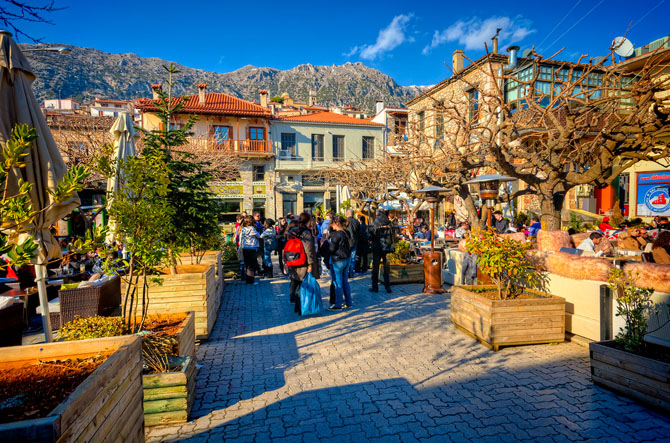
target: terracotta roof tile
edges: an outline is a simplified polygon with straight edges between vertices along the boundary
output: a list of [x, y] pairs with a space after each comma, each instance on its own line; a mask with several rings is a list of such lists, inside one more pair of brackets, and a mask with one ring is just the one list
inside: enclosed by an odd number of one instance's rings
[[331, 112], [320, 112], [318, 113], [304, 115], [279, 118], [280, 120], [289, 121], [323, 123], [331, 123], [353, 125], [385, 126], [381, 123], [378, 123], [368, 120], [351, 117]]
[[[261, 117], [271, 117], [272, 113], [269, 109], [263, 107], [242, 99], [223, 93], [206, 93], [205, 104], [200, 104], [198, 95], [193, 95], [175, 98], [173, 100], [184, 102], [184, 106], [180, 112], [188, 114], [197, 114], [230, 115]], [[154, 100], [145, 98], [139, 100], [137, 108], [146, 112], [157, 112]]]

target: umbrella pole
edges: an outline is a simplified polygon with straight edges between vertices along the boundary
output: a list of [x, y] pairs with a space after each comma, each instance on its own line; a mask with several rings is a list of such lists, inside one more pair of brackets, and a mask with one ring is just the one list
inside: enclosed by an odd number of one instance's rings
[[48, 307], [48, 300], [46, 286], [46, 266], [41, 264], [35, 264], [36, 281], [38, 290], [39, 300], [42, 311], [42, 324], [45, 336], [45, 341], [50, 344], [53, 340], [51, 325]]

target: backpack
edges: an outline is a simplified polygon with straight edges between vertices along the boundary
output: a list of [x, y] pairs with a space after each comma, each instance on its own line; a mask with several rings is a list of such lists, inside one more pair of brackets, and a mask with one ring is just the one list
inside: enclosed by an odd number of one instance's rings
[[291, 237], [287, 242], [285, 246], [283, 251], [285, 264], [288, 267], [296, 267], [303, 266], [307, 263], [307, 259], [305, 250], [302, 242], [303, 241], [296, 237]]
[[263, 238], [264, 242], [264, 249], [269, 251], [273, 251], [277, 249], [278, 248], [278, 244], [277, 237], [273, 228], [271, 235], [267, 236]]

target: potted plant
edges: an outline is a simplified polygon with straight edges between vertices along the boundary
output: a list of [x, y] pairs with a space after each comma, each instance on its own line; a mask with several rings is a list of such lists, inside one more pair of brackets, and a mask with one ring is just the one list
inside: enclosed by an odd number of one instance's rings
[[[416, 283], [424, 283], [424, 265], [420, 263], [411, 262], [409, 258], [410, 252], [410, 244], [406, 241], [400, 241], [395, 244], [395, 251], [387, 255], [387, 262], [389, 265], [389, 278], [391, 284]], [[380, 269], [380, 276], [383, 271], [383, 269]]]
[[[636, 287], [637, 278], [615, 268], [610, 271], [608, 282], [609, 288], [615, 292], [617, 307], [616, 315], [623, 318], [625, 327], [620, 330], [615, 340], [589, 343], [591, 367], [591, 374], [593, 382], [659, 410], [670, 413], [670, 348], [645, 341], [645, 336], [655, 331], [648, 330], [648, 321], [651, 316], [659, 315], [659, 310], [654, 307], [651, 298], [654, 290]], [[658, 329], [666, 325], [662, 322]]]
[[519, 242], [507, 237], [498, 235], [495, 231], [489, 230], [484, 232], [476, 232], [471, 235], [466, 246], [469, 253], [477, 255], [477, 262], [483, 273], [490, 277], [493, 285], [456, 286], [452, 289], [451, 302], [451, 320], [456, 327], [496, 351], [502, 346], [542, 343], [556, 343], [564, 341], [565, 327], [565, 299], [542, 292], [543, 276], [530, 262], [526, 254], [532, 245], [527, 242]]
[[222, 262], [223, 273], [225, 277], [234, 278], [240, 274], [241, 265], [241, 261], [238, 257], [238, 251], [237, 246], [233, 241], [227, 242], [223, 245], [221, 258]]

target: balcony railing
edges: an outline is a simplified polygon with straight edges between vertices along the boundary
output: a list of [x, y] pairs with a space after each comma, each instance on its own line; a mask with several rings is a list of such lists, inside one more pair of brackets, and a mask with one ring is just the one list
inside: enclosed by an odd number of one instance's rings
[[218, 140], [212, 137], [208, 138], [191, 138], [189, 141], [192, 146], [198, 150], [202, 150], [219, 152], [232, 153], [243, 155], [272, 155], [272, 149], [268, 140], [254, 140], [244, 139], [238, 140], [234, 139], [222, 140]]

